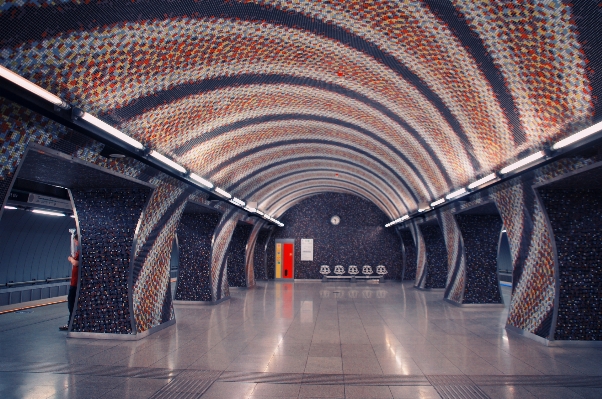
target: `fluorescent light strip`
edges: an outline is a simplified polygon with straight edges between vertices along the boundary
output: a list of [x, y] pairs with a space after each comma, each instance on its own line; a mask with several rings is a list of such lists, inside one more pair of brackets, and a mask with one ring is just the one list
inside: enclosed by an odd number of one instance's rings
[[552, 147], [552, 149], [557, 150], [561, 148], [565, 147], [571, 144], [598, 132], [602, 131], [602, 122], [599, 122], [581, 131], [566, 138], [555, 143]]
[[445, 198], [442, 198], [438, 200], [433, 202], [430, 204], [432, 208], [433, 207], [439, 205], [445, 202]]
[[97, 118], [88, 113], [84, 113], [81, 119], [101, 129], [107, 133], [139, 150], [143, 150], [144, 148], [143, 144], [108, 124]]
[[218, 187], [215, 187], [214, 191], [221, 195], [222, 196], [229, 199], [232, 198], [232, 195], [222, 189]]
[[59, 97], [51, 93], [17, 74], [10, 70], [0, 65], [0, 76], [8, 80], [26, 90], [64, 109], [70, 109], [69, 105]]
[[9, 205], [3, 207], [5, 208], [3, 209], [16, 210], [19, 208], [12, 206], [7, 206]]
[[234, 202], [232, 203], [242, 206], [243, 208], [246, 204], [245, 202], [235, 197], [234, 196], [231, 200], [231, 202]]
[[214, 187], [214, 185], [209, 181], [194, 173], [190, 173], [189, 177], [193, 180], [199, 183], [205, 187], [210, 189]]
[[254, 211], [259, 215], [262, 216], [264, 216], [264, 213], [259, 210]]
[[52, 216], [65, 216], [65, 214], [56, 212], [47, 211], [35, 209], [31, 211], [34, 213]]
[[520, 168], [531, 163], [535, 162], [535, 161], [545, 157], [545, 153], [542, 151], [538, 151], [540, 152], [535, 153], [512, 164], [507, 166], [500, 170], [500, 173], [505, 174]]
[[186, 169], [172, 160], [154, 150], [153, 150], [148, 154], [152, 157], [166, 165], [182, 173], [186, 173], [187, 171]]
[[419, 207], [418, 212], [422, 212], [421, 213], [426, 211], [430, 209], [430, 207], [426, 207], [428, 208], [422, 208], [424, 209], [420, 208]]
[[447, 195], [445, 198], [449, 200], [450, 199], [460, 196], [468, 192], [467, 191], [465, 188], [461, 188], [463, 189], [460, 189]]
[[468, 185], [468, 188], [471, 189], [475, 188], [484, 184], [496, 178], [496, 174], [492, 173]]
[[256, 211], [256, 208], [254, 208], [246, 206], [245, 209], [250, 212], [255, 213], [256, 213], [257, 209]]

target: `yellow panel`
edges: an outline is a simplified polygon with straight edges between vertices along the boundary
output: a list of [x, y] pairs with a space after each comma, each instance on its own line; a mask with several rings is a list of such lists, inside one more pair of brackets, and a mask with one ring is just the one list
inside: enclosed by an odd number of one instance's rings
[[282, 244], [277, 242], [276, 247], [276, 259], [275, 274], [275, 278], [281, 278], [282, 272]]

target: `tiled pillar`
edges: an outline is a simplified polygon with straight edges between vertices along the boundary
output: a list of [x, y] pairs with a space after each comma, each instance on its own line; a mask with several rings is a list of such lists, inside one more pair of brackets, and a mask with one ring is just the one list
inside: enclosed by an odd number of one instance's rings
[[461, 304], [465, 288], [466, 268], [466, 260], [464, 248], [464, 243], [462, 235], [451, 209], [440, 212], [440, 218], [448, 253], [448, 270], [444, 298], [446, 300], [456, 304]]
[[553, 189], [539, 188], [539, 195], [545, 207], [548, 218], [554, 233], [554, 239], [558, 263], [558, 306], [555, 329], [553, 336], [554, 340], [587, 341], [602, 341], [602, 325], [600, 311], [602, 307], [602, 249], [600, 243], [602, 236], [600, 226], [602, 226], [602, 190], [587, 189], [587, 184], [580, 184], [585, 188]]
[[416, 278], [416, 274], [417, 258], [416, 247], [411, 233], [409, 229], [399, 230], [400, 237], [403, 245], [405, 261], [403, 268], [402, 275], [402, 281], [414, 281]]
[[416, 245], [416, 265], [415, 280], [414, 287], [419, 288], [424, 288], [424, 284], [426, 279], [426, 251], [424, 239], [421, 231], [415, 221], [412, 221], [409, 225], [413, 238], [413, 240]]
[[211, 286], [212, 296], [211, 301], [216, 302], [225, 300], [229, 298], [229, 289], [227, 271], [228, 248], [230, 243], [231, 238], [238, 221], [242, 214], [236, 209], [230, 209], [224, 214], [215, 230], [212, 241], [211, 260]]
[[247, 274], [246, 263], [247, 247], [250, 235], [253, 229], [253, 226], [248, 224], [241, 224], [236, 226], [232, 235], [228, 249], [227, 270], [228, 274], [227, 278], [229, 287], [247, 287]]
[[273, 229], [267, 227], [259, 231], [258, 237], [256, 243], [254, 247], [253, 262], [253, 267], [255, 275], [255, 280], [268, 280], [268, 272], [267, 270], [269, 266], [268, 261], [268, 241], [272, 234]]
[[80, 335], [88, 333], [126, 334], [135, 334], [135, 329], [130, 290], [132, 255], [136, 229], [143, 211], [152, 192], [150, 188], [70, 190], [75, 206], [81, 240], [80, 277], [77, 299], [70, 331]]
[[447, 276], [447, 269], [448, 263], [446, 246], [441, 229], [437, 223], [432, 223], [428, 224], [421, 224], [417, 226], [420, 231], [420, 236], [423, 240], [425, 261], [419, 280], [417, 272], [417, 288], [427, 289], [438, 288], [445, 288]]
[[175, 319], [175, 315], [173, 311], [170, 278], [170, 260], [172, 248], [178, 223], [191, 192], [184, 184], [164, 176], [158, 183], [142, 215], [136, 239], [132, 276], [132, 295], [134, 315], [137, 331], [141, 333]]
[[212, 301], [212, 296], [210, 272], [211, 258], [211, 245], [214, 232], [220, 220], [221, 215], [216, 213], [184, 213], [177, 230], [179, 249], [179, 256], [178, 278], [176, 287], [175, 300], [180, 301]]
[[516, 179], [495, 188], [493, 195], [494, 199], [507, 232], [513, 264], [513, 278], [512, 295], [506, 327], [549, 340], [553, 322], [556, 278], [554, 253], [552, 243], [552, 236], [542, 208], [532, 187], [532, 181], [520, 181]]
[[[254, 263], [255, 259], [256, 246], [258, 243], [258, 239], [260, 235], [261, 230], [264, 225], [264, 221], [257, 221], [253, 227], [253, 229], [250, 235], [246, 246], [245, 263], [246, 286], [250, 288], [255, 286], [255, 267]], [[263, 262], [258, 266], [263, 267]], [[257, 252], [262, 251], [259, 248]]]

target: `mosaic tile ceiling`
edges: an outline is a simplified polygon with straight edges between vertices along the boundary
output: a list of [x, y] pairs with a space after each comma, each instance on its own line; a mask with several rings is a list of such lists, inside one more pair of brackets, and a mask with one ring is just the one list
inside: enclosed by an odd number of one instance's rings
[[0, 0], [0, 63], [143, 142], [245, 200], [259, 202], [259, 208], [277, 216], [304, 198], [322, 192], [349, 192], [372, 201], [394, 219], [522, 156], [602, 119], [602, 82], [599, 26], [602, 22], [602, 6], [595, 1], [521, 0], [322, 1], [318, 0], [156, 1]]

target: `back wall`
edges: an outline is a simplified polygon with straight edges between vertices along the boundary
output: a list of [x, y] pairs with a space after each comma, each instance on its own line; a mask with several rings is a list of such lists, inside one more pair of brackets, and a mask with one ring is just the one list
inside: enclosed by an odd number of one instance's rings
[[[377, 265], [386, 265], [388, 272], [387, 278], [393, 278], [402, 265], [402, 256], [400, 240], [394, 229], [383, 226], [391, 220], [380, 209], [371, 202], [349, 194], [327, 193], [311, 197], [299, 203], [284, 213], [279, 219], [286, 226], [276, 229], [274, 238], [295, 238], [295, 279], [317, 279], [322, 277], [319, 272], [320, 265], [327, 264], [333, 269], [335, 265], [341, 264], [347, 269], [349, 265], [357, 265], [360, 269], [364, 265], [371, 265], [374, 270]], [[314, 239], [314, 261], [301, 261], [300, 241], [303, 237]], [[333, 215], [340, 216], [340, 223], [336, 226], [331, 224], [330, 220]], [[275, 249], [271, 242], [268, 251], [268, 259], [273, 259], [270, 253]], [[274, 271], [274, 262], [268, 264], [268, 270]]]

